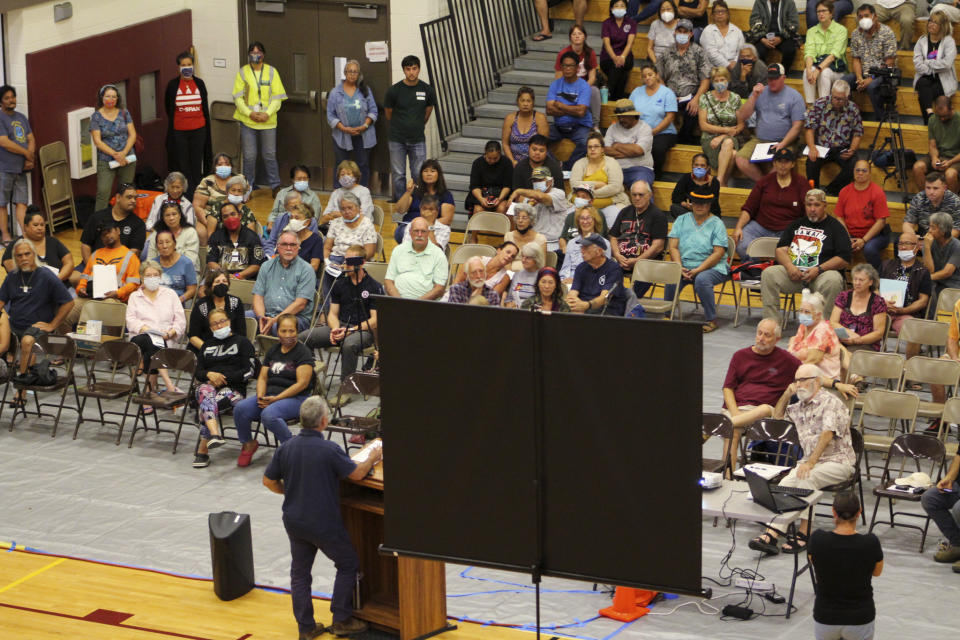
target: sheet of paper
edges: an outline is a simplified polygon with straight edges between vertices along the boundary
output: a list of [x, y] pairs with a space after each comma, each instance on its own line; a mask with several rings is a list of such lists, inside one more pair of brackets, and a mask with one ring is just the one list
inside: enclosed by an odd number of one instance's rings
[[[751, 463], [744, 467], [756, 473], [767, 480], [771, 480], [784, 472], [788, 471], [790, 467], [761, 463]], [[739, 468], [734, 471], [734, 476], [742, 478], [745, 477], [744, 468]]]
[[849, 332], [843, 327], [836, 327], [835, 332], [838, 338], [842, 340], [844, 339], [848, 339], [850, 336]]
[[516, 203], [515, 202], [511, 202], [507, 209], [505, 213], [508, 216], [514, 216], [515, 214], [515, 207]]
[[106, 293], [118, 290], [118, 284], [115, 265], [93, 265], [93, 290], [92, 297], [98, 299], [103, 298]]
[[78, 326], [78, 331], [89, 337], [99, 337], [102, 333], [102, 320], [89, 320], [83, 325], [82, 332]]
[[365, 462], [369, 457], [373, 451], [377, 451], [382, 449], [382, 440], [378, 438], [372, 441], [359, 452], [352, 457], [352, 461], [359, 463]]
[[369, 62], [384, 62], [388, 60], [389, 54], [389, 48], [386, 41], [367, 41], [364, 45], [365, 54]]
[[[829, 148], [819, 145], [815, 145], [818, 153], [821, 157], [825, 157], [829, 152]], [[805, 145], [803, 150], [802, 155], [809, 156], [809, 146]]]
[[166, 348], [166, 342], [163, 337], [152, 332], [148, 332], [147, 334], [150, 338], [153, 345], [159, 348]]
[[771, 149], [776, 143], [758, 143], [755, 148], [750, 160], [752, 162], [763, 162], [770, 161], [774, 158]]
[[904, 281], [892, 279], [881, 278], [880, 281], [879, 293], [887, 302], [899, 308], [903, 308], [908, 283]]

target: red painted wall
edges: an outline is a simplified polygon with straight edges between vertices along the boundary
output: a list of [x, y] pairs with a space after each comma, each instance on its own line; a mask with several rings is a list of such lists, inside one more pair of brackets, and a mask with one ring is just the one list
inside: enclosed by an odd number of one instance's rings
[[[126, 81], [127, 108], [131, 114], [138, 132], [145, 144], [144, 152], [138, 157], [138, 168], [150, 164], [162, 177], [166, 172], [165, 140], [167, 123], [163, 102], [165, 86], [177, 73], [176, 54], [189, 48], [192, 41], [192, 25], [191, 12], [187, 10], [167, 16], [26, 55], [29, 116], [38, 147], [59, 140], [68, 145], [66, 113], [80, 107], [96, 105], [97, 91], [105, 83]], [[157, 119], [141, 125], [139, 77], [148, 72], [157, 72], [156, 105]], [[73, 182], [74, 195], [96, 195], [96, 175]], [[36, 201], [40, 195], [40, 171], [34, 171]]]

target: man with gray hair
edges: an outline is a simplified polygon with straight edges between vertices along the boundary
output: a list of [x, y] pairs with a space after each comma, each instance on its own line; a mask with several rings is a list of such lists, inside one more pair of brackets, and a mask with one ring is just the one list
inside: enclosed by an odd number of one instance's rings
[[467, 304], [474, 296], [479, 295], [486, 299], [490, 306], [500, 306], [500, 295], [485, 282], [486, 274], [485, 266], [480, 256], [473, 256], [465, 262], [466, 279], [451, 286], [448, 292], [447, 302], [461, 304]]
[[[263, 241], [263, 249], [266, 257], [271, 258], [275, 256], [277, 252], [277, 245], [280, 234], [284, 231], [288, 230], [288, 226], [291, 221], [291, 215], [297, 207], [303, 204], [303, 197], [300, 191], [294, 190], [290, 190], [284, 195], [283, 200], [284, 211], [274, 219], [274, 223], [267, 239]], [[312, 213], [307, 216], [306, 225], [312, 232], [318, 232], [316, 213], [312, 208], [307, 208]]]
[[253, 289], [252, 314], [258, 321], [260, 333], [276, 335], [276, 319], [283, 314], [291, 314], [297, 317], [298, 331], [306, 330], [309, 326], [317, 287], [316, 274], [308, 263], [298, 256], [300, 244], [297, 234], [291, 231], [283, 231], [279, 237], [277, 256], [263, 264], [258, 273]]
[[[856, 472], [856, 455], [853, 449], [849, 423], [850, 415], [842, 400], [823, 388], [821, 382], [822, 371], [814, 364], [802, 364], [796, 370], [793, 383], [785, 389], [774, 410], [774, 417], [788, 419], [795, 425], [804, 456], [779, 484], [788, 487], [799, 487], [815, 490], [847, 480]], [[750, 541], [749, 548], [771, 555], [778, 553], [776, 531], [768, 528], [764, 533]], [[794, 554], [804, 551], [809, 533], [809, 520], [800, 519], [796, 540], [783, 545], [783, 552]], [[790, 404], [795, 395], [798, 401]]]
[[738, 95], [744, 100], [748, 98], [757, 84], [767, 85], [767, 66], [759, 61], [759, 56], [755, 46], [749, 43], [740, 48], [738, 61], [731, 70], [729, 89]]
[[764, 270], [761, 277], [761, 293], [764, 317], [780, 319], [780, 298], [783, 293], [800, 293], [805, 287], [822, 294], [826, 308], [832, 309], [836, 295], [843, 289], [845, 283], [841, 271], [849, 265], [852, 249], [849, 234], [840, 221], [828, 215], [826, 210], [825, 193], [819, 189], [811, 189], [805, 196], [805, 216], [791, 223], [781, 234], [775, 254], [776, 264]]
[[[837, 80], [832, 84], [830, 96], [820, 97], [810, 105], [806, 113], [804, 128], [804, 135], [808, 150], [808, 158], [806, 164], [807, 179], [813, 181], [814, 187], [820, 187], [820, 171], [826, 163], [833, 162], [840, 166], [840, 171], [831, 183], [823, 189], [828, 195], [837, 196], [842, 188], [852, 182], [854, 166], [857, 159], [857, 151], [864, 132], [859, 107], [850, 100], [850, 86], [845, 80]], [[818, 147], [827, 149], [826, 153], [818, 152]]]
[[932, 300], [930, 308], [935, 310], [939, 294], [943, 289], [960, 287], [960, 240], [952, 236], [953, 228], [953, 220], [950, 215], [944, 212], [936, 212], [929, 217], [929, 230], [923, 238], [923, 261], [925, 268], [929, 271], [933, 286]]
[[362, 461], [356, 464], [336, 443], [324, 438], [323, 433], [329, 422], [329, 409], [321, 397], [313, 396], [306, 399], [300, 406], [300, 433], [277, 449], [263, 476], [262, 483], [273, 492], [283, 495], [283, 523], [290, 541], [291, 555], [291, 597], [300, 640], [308, 640], [319, 637], [327, 629], [315, 621], [311, 592], [313, 564], [318, 550], [335, 563], [336, 569], [331, 604], [333, 623], [329, 631], [338, 636], [356, 635], [367, 629], [367, 624], [353, 617], [352, 593], [356, 583], [359, 561], [341, 517], [339, 499], [339, 484], [341, 479], [362, 480], [382, 457], [382, 450], [376, 446], [371, 447]]

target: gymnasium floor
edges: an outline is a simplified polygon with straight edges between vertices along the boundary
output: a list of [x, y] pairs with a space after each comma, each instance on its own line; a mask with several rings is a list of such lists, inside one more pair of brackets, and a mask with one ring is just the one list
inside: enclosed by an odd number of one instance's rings
[[[289, 551], [280, 520], [281, 497], [268, 492], [259, 482], [271, 452], [262, 449], [249, 469], [235, 467], [235, 443], [214, 452], [209, 469], [191, 469], [193, 432], [187, 429], [178, 454], [170, 455], [170, 435], [139, 435], [132, 449], [114, 445], [115, 431], [87, 423], [75, 441], [70, 438], [76, 414], [66, 411], [57, 438], [50, 439], [50, 420], [19, 420], [13, 432], [0, 427], [0, 561], [0, 639], [37, 640], [62, 637], [98, 639], [185, 638], [217, 640], [295, 638], [296, 631], [287, 594], [258, 589], [231, 603], [219, 602], [206, 580], [211, 574], [207, 522], [209, 512], [236, 511], [251, 514], [257, 583], [269, 588], [288, 588]], [[597, 610], [610, 602], [608, 594], [592, 591], [590, 584], [549, 578], [543, 582], [543, 629], [547, 636], [605, 640], [613, 637], [674, 639], [727, 638], [799, 639], [812, 637], [812, 588], [808, 576], [800, 576], [792, 619], [760, 617], [750, 621], [721, 621], [714, 610], [743, 599], [743, 591], [703, 581], [714, 589], [714, 599], [704, 602], [683, 596], [656, 604], [651, 614], [628, 625], [597, 617]], [[874, 580], [878, 613], [878, 637], [948, 638], [955, 633], [948, 614], [955, 600], [960, 577], [931, 560], [939, 537], [934, 527], [920, 556], [918, 532], [879, 528], [887, 559], [884, 575]], [[480, 622], [449, 633], [450, 640], [517, 637], [524, 632], [489, 624], [512, 625], [529, 631], [534, 623], [534, 594], [527, 575], [447, 565], [448, 615]], [[745, 545], [759, 527], [743, 524], [735, 531], [706, 517], [703, 522], [702, 574], [707, 578], [727, 578], [731, 567], [756, 569], [786, 593], [792, 562], [783, 556], [759, 561]], [[755, 319], [734, 330], [732, 306], [720, 306], [722, 329], [704, 337], [704, 409], [720, 407], [722, 379], [732, 351], [752, 343]], [[331, 588], [333, 567], [322, 557], [315, 563], [314, 590], [321, 598]], [[770, 616], [782, 615], [786, 608], [755, 597], [752, 607]], [[671, 526], [668, 514], [651, 514], [650, 526]], [[316, 602], [318, 620], [329, 622], [328, 604]], [[716, 457], [720, 445], [708, 441], [704, 454]], [[733, 540], [736, 545], [727, 568], [720, 565]], [[584, 544], [630, 544], [629, 540], [608, 539]], [[868, 518], [874, 502], [866, 483]], [[66, 558], [23, 552], [24, 547]], [[688, 303], [687, 318], [700, 320]], [[829, 527], [829, 520], [820, 518], [816, 524]], [[167, 572], [178, 577], [128, 567]], [[93, 560], [118, 567], [73, 559]]]

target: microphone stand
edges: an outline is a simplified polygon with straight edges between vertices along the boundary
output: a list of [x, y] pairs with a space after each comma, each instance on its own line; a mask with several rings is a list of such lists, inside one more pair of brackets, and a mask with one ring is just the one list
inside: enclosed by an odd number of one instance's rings
[[604, 306], [601, 312], [600, 316], [605, 316], [609, 303], [612, 294], [616, 291], [618, 287], [622, 286], [622, 282], [618, 281], [615, 281], [614, 286], [609, 290], [604, 302]]

